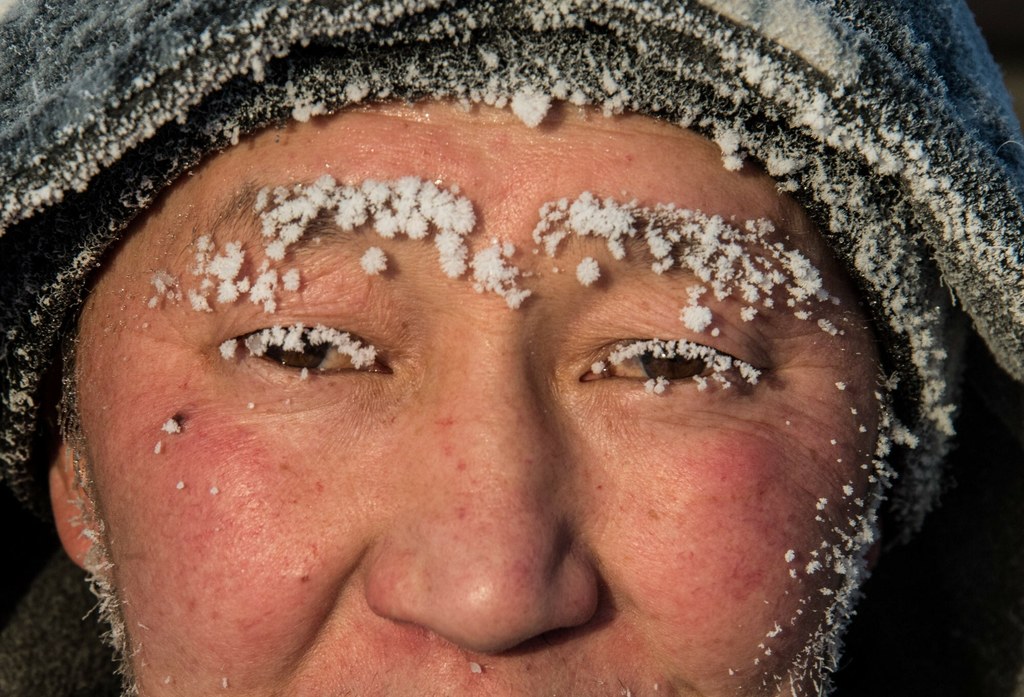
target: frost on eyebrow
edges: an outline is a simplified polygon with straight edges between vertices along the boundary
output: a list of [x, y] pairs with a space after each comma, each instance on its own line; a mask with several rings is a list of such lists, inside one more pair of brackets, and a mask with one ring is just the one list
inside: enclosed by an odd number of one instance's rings
[[[779, 299], [800, 319], [811, 318], [814, 304], [836, 299], [830, 296], [816, 267], [800, 252], [772, 239], [775, 229], [773, 223], [766, 219], [747, 220], [739, 228], [721, 218], [667, 204], [643, 207], [633, 201], [624, 203], [609, 199], [600, 200], [588, 191], [572, 201], [566, 198], [544, 204], [540, 210], [540, 220], [533, 232], [533, 239], [550, 258], [556, 256], [560, 243], [571, 235], [602, 239], [614, 260], [626, 259], [628, 249], [642, 246], [652, 258], [651, 270], [658, 275], [676, 267], [687, 270], [700, 282], [687, 289], [687, 299], [679, 314], [683, 324], [694, 333], [702, 333], [712, 326], [715, 315], [701, 300], [709, 292], [718, 302], [730, 296], [741, 300], [740, 319], [751, 322], [758, 313], [758, 306], [771, 309]], [[586, 286], [598, 277], [599, 269], [595, 262], [577, 276]], [[836, 328], [822, 320], [821, 330], [832, 333]]]
[[[256, 273], [242, 276], [247, 260], [247, 252], [238, 241], [218, 249], [208, 235], [197, 239], [193, 274], [201, 280], [198, 287], [188, 291], [189, 302], [196, 311], [212, 311], [211, 299], [218, 304], [232, 303], [244, 296], [270, 314], [275, 311], [280, 290], [297, 291], [302, 283], [298, 268], [280, 269], [291, 248], [302, 241], [312, 226], [328, 222], [344, 233], [367, 227], [386, 240], [402, 236], [413, 241], [432, 238], [442, 273], [451, 278], [461, 278], [471, 269], [475, 290], [494, 292], [516, 309], [531, 292], [517, 287], [518, 268], [504, 261], [516, 251], [509, 244], [487, 247], [470, 257], [466, 239], [476, 226], [476, 217], [471, 200], [459, 194], [458, 188], [445, 189], [416, 177], [406, 177], [391, 181], [366, 180], [357, 185], [341, 184], [328, 174], [309, 184], [300, 183], [290, 187], [267, 187], [257, 192], [253, 208], [258, 217], [263, 248], [260, 262], [248, 261]], [[377, 275], [387, 269], [387, 257], [379, 247], [370, 246], [359, 261], [366, 275]]]

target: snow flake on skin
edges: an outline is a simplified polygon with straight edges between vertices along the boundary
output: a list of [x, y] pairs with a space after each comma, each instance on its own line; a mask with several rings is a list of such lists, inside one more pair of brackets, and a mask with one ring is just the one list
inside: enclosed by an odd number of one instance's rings
[[[809, 550], [805, 562], [799, 562], [796, 550], [787, 550], [783, 556], [789, 568], [787, 573], [802, 589], [801, 605], [809, 609], [824, 600], [817, 629], [811, 634], [791, 667], [787, 686], [794, 697], [803, 697], [818, 693], [818, 686], [811, 693], [798, 676], [821, 675], [822, 661], [837, 662], [839, 657], [839, 640], [851, 617], [867, 567], [866, 556], [878, 537], [877, 510], [896, 473], [886, 461], [894, 432], [903, 429], [893, 416], [889, 397], [876, 393], [880, 412], [876, 449], [873, 455], [867, 456], [862, 469], [873, 472], [866, 478], [868, 490], [865, 498], [851, 498], [856, 492], [852, 482], [841, 486], [843, 506], [831, 506], [825, 496], [815, 499], [815, 519], [824, 526], [824, 537], [816, 548]], [[799, 610], [788, 622], [793, 625], [805, 610]], [[823, 517], [826, 509], [833, 511], [828, 521]], [[775, 686], [781, 685], [782, 677], [776, 675]], [[786, 627], [786, 622], [776, 622], [776, 627]]]
[[[585, 191], [574, 200], [562, 199], [544, 204], [539, 213], [541, 219], [533, 233], [534, 240], [550, 258], [556, 256], [560, 243], [571, 235], [602, 239], [613, 259], [622, 261], [630, 249], [642, 249], [651, 260], [651, 270], [659, 275], [677, 267], [686, 269], [702, 283], [687, 289], [688, 299], [681, 311], [681, 321], [694, 333], [703, 333], [713, 325], [714, 313], [698, 299], [709, 291], [718, 302], [730, 296], [742, 299], [746, 305], [741, 312], [742, 321], [753, 321], [757, 313], [756, 303], [767, 309], [775, 307], [775, 295], [781, 294], [798, 318], [809, 318], [814, 304], [834, 300], [824, 287], [820, 273], [803, 254], [771, 239], [775, 226], [767, 219], [749, 220], [737, 227], [721, 218], [667, 204], [644, 207], [633, 201], [623, 203], [610, 198], [600, 199]], [[821, 330], [834, 335], [838, 330], [830, 323], [819, 323]]]

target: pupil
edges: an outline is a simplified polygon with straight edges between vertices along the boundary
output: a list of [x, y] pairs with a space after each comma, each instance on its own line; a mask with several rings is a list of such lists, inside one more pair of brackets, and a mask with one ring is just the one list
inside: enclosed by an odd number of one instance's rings
[[309, 346], [303, 351], [286, 350], [278, 346], [272, 346], [267, 348], [264, 355], [286, 367], [314, 369], [319, 367], [323, 359], [328, 346], [323, 344], [322, 346]]
[[647, 352], [640, 355], [640, 360], [644, 373], [647, 378], [663, 377], [670, 380], [680, 380], [698, 375], [705, 371], [707, 366], [703, 360], [699, 358], [665, 357], [663, 353], [659, 352], [660, 355], [656, 355], [652, 352]]

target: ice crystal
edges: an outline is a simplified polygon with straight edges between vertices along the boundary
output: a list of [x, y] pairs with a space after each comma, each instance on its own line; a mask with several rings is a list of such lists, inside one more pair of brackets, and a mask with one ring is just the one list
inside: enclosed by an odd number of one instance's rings
[[581, 260], [577, 266], [576, 271], [576, 277], [580, 284], [584, 286], [590, 286], [596, 282], [600, 276], [600, 266], [596, 260], [588, 256]]
[[361, 257], [360, 262], [360, 266], [367, 275], [378, 275], [387, 269], [387, 258], [383, 250], [378, 247], [374, 246], [368, 248]]

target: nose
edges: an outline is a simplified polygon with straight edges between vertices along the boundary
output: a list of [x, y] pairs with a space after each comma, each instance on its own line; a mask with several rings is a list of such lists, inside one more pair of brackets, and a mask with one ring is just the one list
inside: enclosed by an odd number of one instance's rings
[[563, 435], [545, 415], [543, 392], [524, 376], [492, 371], [488, 374], [442, 379], [427, 391], [438, 395], [417, 406], [417, 426], [401, 441], [415, 445], [396, 456], [403, 500], [369, 558], [365, 592], [369, 606], [377, 615], [397, 622], [414, 624], [470, 651], [484, 653], [502, 652], [553, 629], [583, 626], [593, 617], [598, 605], [598, 580], [594, 562], [582, 545], [572, 509], [572, 469], [567, 462]]

